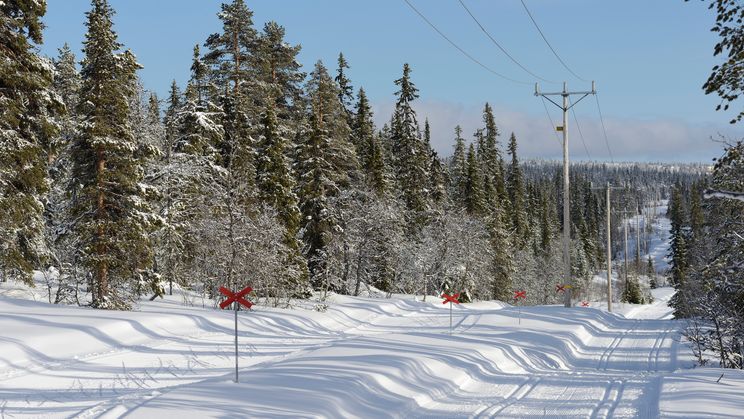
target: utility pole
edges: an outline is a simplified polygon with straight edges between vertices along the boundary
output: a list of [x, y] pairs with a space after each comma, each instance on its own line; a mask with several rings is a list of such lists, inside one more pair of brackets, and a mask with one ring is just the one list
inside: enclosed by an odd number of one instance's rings
[[[567, 111], [590, 94], [596, 94], [595, 84], [592, 80], [592, 87], [591, 91], [571, 92], [567, 91], [567, 83], [563, 82], [563, 90], [560, 92], [544, 93], [540, 92], [538, 83], [535, 84], [535, 96], [540, 96], [546, 99], [558, 107], [563, 111], [563, 125], [555, 128], [563, 133], [563, 238], [563, 256], [565, 267], [564, 280], [564, 284], [571, 285], [564, 294], [564, 307], [571, 307], [572, 303], [572, 290], [574, 285], [571, 276], [570, 251], [570, 232], [569, 171], [568, 132], [568, 120]], [[569, 95], [584, 95], [572, 104], [569, 105]], [[562, 104], [559, 104], [551, 99], [550, 96], [562, 96]]]
[[625, 286], [624, 290], [628, 288], [628, 233], [627, 229], [628, 225], [627, 214], [627, 209], [625, 209], [624, 212], [623, 227], [624, 225], [624, 251], [625, 273]]
[[636, 266], [637, 276], [640, 272], [641, 268], [641, 243], [640, 245], [641, 239], [641, 220], [642, 214], [639, 206], [638, 210], [639, 214], [636, 217], [637, 238], [636, 255]]
[[606, 219], [607, 245], [607, 255], [606, 253], [607, 261], [607, 302], [608, 312], [612, 312], [612, 297], [611, 274], [611, 217], [610, 184], [611, 183], [607, 182], [606, 195], [606, 211], [607, 215]]

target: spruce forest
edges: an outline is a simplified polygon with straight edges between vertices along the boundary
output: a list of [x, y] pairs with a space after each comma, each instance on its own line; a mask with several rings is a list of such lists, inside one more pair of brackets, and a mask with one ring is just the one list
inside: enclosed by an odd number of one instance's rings
[[[398, 294], [429, 296], [459, 291], [461, 303], [496, 300], [513, 304], [514, 290], [525, 290], [531, 298], [524, 305], [562, 305], [564, 296], [554, 291], [566, 267], [562, 252], [563, 175], [561, 163], [520, 157], [520, 132], [504, 132], [499, 125], [500, 116], [489, 103], [482, 103], [481, 126], [473, 133], [451, 126], [451, 155], [440, 155], [432, 144], [432, 129], [426, 114], [417, 112], [416, 68], [400, 62], [399, 78], [388, 81], [395, 88], [394, 111], [377, 127], [363, 81], [349, 78], [354, 65], [339, 52], [337, 62], [298, 63], [301, 46], [287, 43], [284, 26], [272, 21], [258, 28], [245, 0], [230, 0], [215, 10], [223, 29], [194, 41], [189, 82], [181, 86], [174, 80], [166, 97], [159, 97], [142, 84], [136, 53], [120, 42], [113, 20], [115, 12], [107, 0], [93, 0], [85, 18], [86, 33], [81, 53], [65, 44], [54, 58], [39, 54], [46, 5], [44, 1], [0, 0], [0, 281], [43, 287], [47, 302], [112, 310], [136, 310], [140, 301], [182, 294], [189, 304], [221, 298], [217, 289], [253, 287], [252, 300], [263, 307], [292, 308], [303, 300], [324, 312], [329, 295], [389, 298]], [[570, 165], [570, 270], [575, 301], [603, 299], [605, 291], [595, 277], [606, 278], [608, 250], [618, 279], [614, 302], [651, 305], [653, 287], [674, 286], [671, 304], [699, 365], [714, 360], [724, 367], [744, 369], [744, 198], [744, 142], [726, 138], [722, 157], [711, 164], [691, 163], [576, 162]], [[671, 221], [668, 271], [656, 268], [650, 256], [651, 225], [666, 216]], [[725, 7], [744, 13], [738, 2], [719, 2], [719, 25], [736, 27]], [[727, 80], [714, 74], [705, 86], [713, 93]], [[613, 185], [610, 209], [605, 201], [607, 184]], [[741, 34], [723, 31], [721, 37], [737, 37], [741, 55]], [[643, 225], [627, 220], [643, 217]], [[629, 250], [624, 235], [633, 241]]]

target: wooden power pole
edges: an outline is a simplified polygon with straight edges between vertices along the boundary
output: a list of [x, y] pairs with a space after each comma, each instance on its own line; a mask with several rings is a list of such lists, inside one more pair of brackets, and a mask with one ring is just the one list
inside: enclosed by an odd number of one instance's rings
[[[595, 84], [592, 80], [592, 87], [591, 91], [572, 92], [567, 91], [567, 83], [563, 82], [563, 89], [561, 92], [545, 93], [540, 92], [538, 83], [535, 84], [535, 96], [539, 96], [543, 97], [558, 107], [563, 111], [563, 125], [555, 128], [563, 133], [563, 243], [563, 256], [565, 269], [564, 276], [564, 284], [570, 285], [564, 295], [564, 307], [571, 307], [572, 303], [572, 290], [575, 284], [572, 283], [570, 256], [570, 212], [569, 189], [570, 185], [569, 180], [568, 126], [568, 120], [567, 111], [587, 96], [596, 94]], [[584, 95], [573, 103], [569, 105], [569, 95]], [[562, 105], [552, 100], [549, 96], [562, 96]]]

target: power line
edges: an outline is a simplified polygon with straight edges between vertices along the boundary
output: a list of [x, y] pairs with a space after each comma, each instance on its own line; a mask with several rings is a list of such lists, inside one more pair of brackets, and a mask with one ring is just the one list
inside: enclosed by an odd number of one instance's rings
[[539, 76], [531, 71], [514, 58], [507, 50], [500, 45], [484, 27], [480, 22], [465, 4], [462, 0], [458, 0], [461, 5], [466, 11], [481, 30], [491, 41], [495, 45], [514, 63], [526, 72], [531, 75], [540, 80], [544, 81], [548, 83], [552, 83], [557, 84], [557, 82], [551, 81]]
[[604, 138], [610, 158], [612, 163], [614, 163], [614, 160], [610, 146], [605, 126], [603, 119], [603, 117], [597, 94], [594, 94], [595, 98], [602, 128], [604, 136]]
[[[571, 109], [576, 125], [582, 144], [587, 156], [587, 157], [591, 162], [591, 158], [587, 147], [585, 141], [580, 125], [576, 116], [575, 111], [573, 107], [571, 107]], [[571, 103], [570, 96], [569, 98], [569, 103]]]
[[491, 73], [499, 77], [517, 84], [530, 85], [531, 83], [517, 80], [504, 75], [487, 66], [468, 53], [455, 43], [441, 31], [418, 10], [413, 5], [409, 0], [402, 0], [444, 39], [469, 59]]
[[554, 134], [557, 141], [561, 144], [561, 140], [558, 135], [556, 131], [556, 126], [552, 120], [552, 117], [551, 117], [544, 98], [542, 96], [541, 98], [542, 102], [547, 116], [551, 127], [551, 132], [552, 130]]
[[563, 66], [567, 70], [574, 76], [581, 81], [588, 82], [588, 81], [578, 75], [572, 70], [566, 64], [561, 58], [549, 42], [537, 23], [531, 13], [524, 1], [525, 0], [520, 0], [523, 7], [527, 13], [534, 25], [546, 44], [550, 49], [558, 60]]

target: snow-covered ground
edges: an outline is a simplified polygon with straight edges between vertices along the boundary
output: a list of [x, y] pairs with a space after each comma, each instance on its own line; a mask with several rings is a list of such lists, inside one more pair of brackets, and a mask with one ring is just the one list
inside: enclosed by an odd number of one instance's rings
[[627, 317], [594, 309], [550, 306], [520, 308], [485, 302], [454, 307], [454, 334], [449, 334], [449, 309], [437, 300], [379, 299], [333, 296], [327, 312], [260, 308], [239, 314], [240, 384], [233, 383], [233, 313], [182, 305], [179, 298], [143, 303], [138, 311], [119, 312], [60, 306], [0, 296], [0, 417], [197, 417], [543, 417], [738, 417], [744, 402], [744, 375], [729, 370], [718, 384], [719, 369], [696, 369], [679, 334], [681, 323], [669, 319], [664, 302], [672, 292], [666, 288], [656, 290], [656, 304], [627, 311]]

